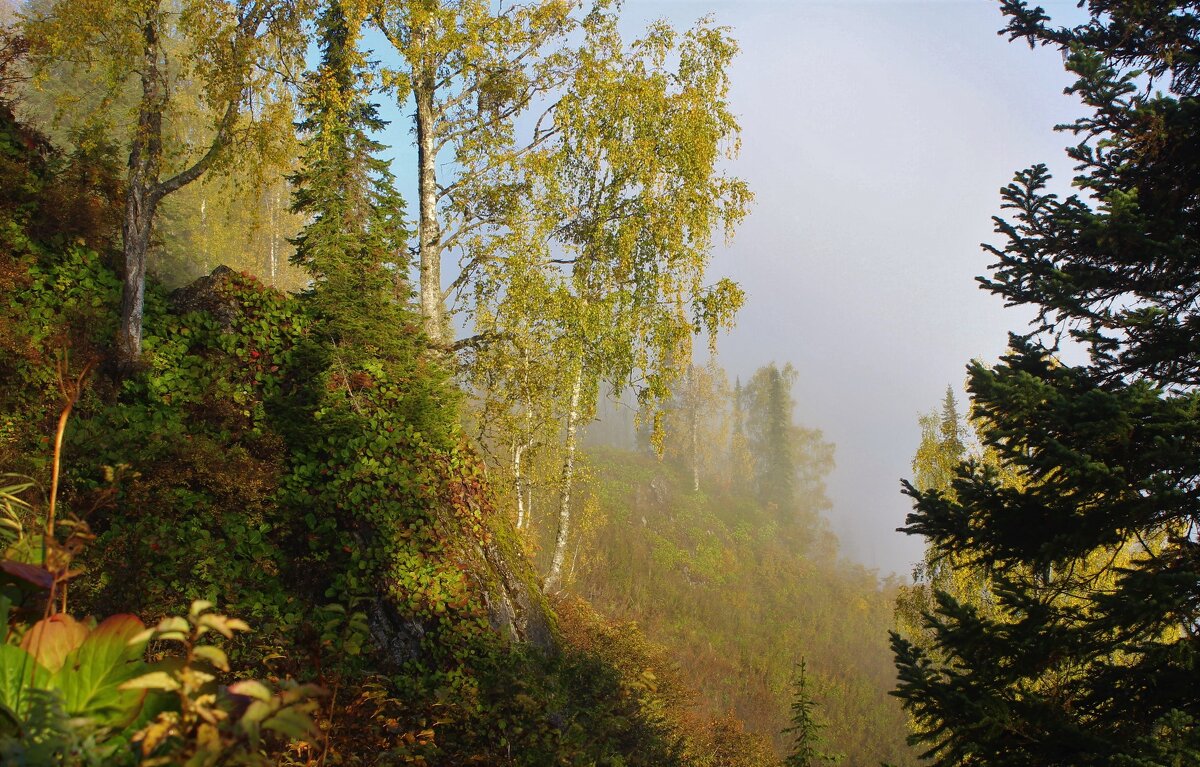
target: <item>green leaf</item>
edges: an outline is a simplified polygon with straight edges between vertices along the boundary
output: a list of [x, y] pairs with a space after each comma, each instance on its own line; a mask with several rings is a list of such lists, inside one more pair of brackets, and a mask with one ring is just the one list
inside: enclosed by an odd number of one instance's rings
[[122, 684], [141, 675], [146, 669], [142, 657], [144, 644], [132, 641], [144, 628], [142, 622], [133, 615], [115, 615], [102, 622], [87, 638], [79, 648], [67, 656], [62, 668], [50, 679], [50, 686], [62, 692], [64, 708], [70, 715], [90, 717], [105, 725], [119, 726], [129, 721], [137, 714], [143, 695], [142, 690], [121, 690]]
[[203, 659], [219, 670], [228, 672], [230, 669], [226, 653], [221, 649], [214, 646], [206, 645], [194, 647], [193, 654], [197, 657]]
[[208, 600], [201, 599], [193, 601], [189, 613], [189, 617], [195, 620], [203, 613], [213, 607], [214, 603]]
[[256, 680], [242, 680], [229, 686], [229, 692], [234, 694], [246, 696], [254, 698], [260, 701], [269, 701], [272, 696], [270, 689], [262, 683]]
[[28, 652], [14, 645], [0, 644], [0, 704], [15, 712], [18, 717], [23, 717], [28, 702], [26, 696], [30, 687], [44, 688], [52, 673], [38, 664]]
[[215, 614], [205, 614], [198, 617], [198, 635], [204, 633], [209, 629], [215, 630], [227, 638], [231, 638], [234, 631], [249, 631], [249, 626], [242, 620]]
[[262, 722], [265, 729], [274, 731], [293, 739], [300, 739], [311, 734], [316, 730], [312, 719], [308, 714], [296, 707], [288, 707], [280, 710], [273, 716]]
[[147, 690], [174, 691], [180, 689], [180, 683], [168, 674], [162, 671], [153, 671], [122, 683], [118, 686], [120, 690]]
[[177, 633], [181, 633], [186, 634], [190, 632], [190, 625], [184, 618], [176, 616], [170, 616], [162, 619], [155, 627], [155, 631], [161, 635], [157, 638], [167, 638], [162, 635], [173, 635]]

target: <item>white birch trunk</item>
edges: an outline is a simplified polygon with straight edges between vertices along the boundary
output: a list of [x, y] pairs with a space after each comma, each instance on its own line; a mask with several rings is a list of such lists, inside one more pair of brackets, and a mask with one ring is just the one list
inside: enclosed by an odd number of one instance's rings
[[700, 467], [698, 437], [698, 429], [699, 413], [697, 403], [693, 402], [690, 422], [691, 440], [691, 463], [693, 492], [698, 493], [700, 489]]
[[279, 191], [275, 190], [271, 207], [270, 220], [270, 285], [274, 287], [276, 284], [277, 270], [277, 255], [278, 225]]
[[206, 196], [202, 196], [200, 206], [200, 227], [202, 270], [204, 275], [211, 272], [209, 253], [210, 247], [210, 241], [207, 217], [206, 205], [207, 201]]
[[565, 445], [565, 452], [560, 493], [559, 524], [550, 570], [545, 580], [544, 589], [547, 593], [556, 592], [561, 587], [562, 571], [567, 547], [570, 526], [572, 489], [575, 467], [575, 455], [577, 439], [577, 429], [580, 411], [583, 377], [582, 361], [576, 371], [572, 389], [568, 412]]
[[[416, 126], [418, 157], [418, 193], [419, 209], [418, 232], [419, 267], [419, 304], [426, 334], [430, 342], [436, 346], [446, 344], [440, 268], [440, 232], [437, 214], [436, 151], [434, 92], [436, 80], [436, 69], [426, 64], [414, 80], [413, 93], [416, 105]], [[417, 33], [427, 37], [427, 29]]]
[[526, 445], [517, 445], [514, 440], [513, 447], [513, 466], [514, 492], [516, 497], [517, 509], [517, 520], [516, 525], [518, 530], [523, 529], [525, 524], [525, 510], [523, 490], [524, 492], [521, 469], [521, 461]]

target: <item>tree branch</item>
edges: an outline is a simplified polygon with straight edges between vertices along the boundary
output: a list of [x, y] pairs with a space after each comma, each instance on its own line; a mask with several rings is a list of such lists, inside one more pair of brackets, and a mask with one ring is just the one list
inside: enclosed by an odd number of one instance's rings
[[459, 340], [452, 344], [451, 349], [456, 352], [460, 351], [467, 348], [473, 348], [477, 349], [496, 341], [511, 337], [511, 333], [499, 331], [487, 331]]
[[197, 179], [209, 168], [226, 146], [231, 142], [233, 126], [236, 122], [238, 111], [238, 99], [234, 98], [229, 101], [216, 133], [205, 154], [192, 165], [174, 176], [156, 185], [151, 193], [156, 199], [160, 199]]

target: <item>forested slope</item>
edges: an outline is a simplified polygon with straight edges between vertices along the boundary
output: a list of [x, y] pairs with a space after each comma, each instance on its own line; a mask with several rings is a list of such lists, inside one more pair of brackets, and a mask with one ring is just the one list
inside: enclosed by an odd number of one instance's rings
[[[227, 268], [170, 295], [151, 281], [147, 292], [144, 364], [131, 375], [117, 375], [110, 360], [121, 285], [101, 255], [113, 218], [100, 214], [112, 201], [103, 188], [65, 186], [72, 164], [6, 112], [0, 113], [6, 199], [0, 269], [5, 298], [0, 318], [0, 466], [34, 482], [11, 485], [4, 505], [19, 528], [6, 531], [4, 594], [9, 646], [15, 649], [47, 607], [45, 585], [18, 563], [55, 578], [55, 599], [77, 616], [133, 613], [150, 622], [187, 611], [190, 600], [205, 599], [249, 624], [251, 631], [222, 643], [233, 674], [318, 683], [306, 713], [316, 728], [293, 728], [265, 754], [294, 763], [378, 764], [410, 761], [433, 764], [706, 764], [724, 749], [728, 764], [754, 764], [752, 743], [736, 727], [723, 730], [691, 712], [686, 684], [670, 678], [660, 652], [637, 632], [617, 631], [587, 607], [570, 607], [556, 620], [505, 516], [495, 511], [482, 468], [456, 426], [459, 397], [413, 323], [388, 324], [370, 353], [351, 355], [335, 342], [334, 320], [311, 299], [286, 296]], [[135, 763], [150, 757], [181, 761], [199, 748], [200, 731], [178, 728], [145, 752], [127, 742], [152, 714], [151, 698], [130, 704], [123, 729], [93, 729], [91, 709], [68, 709], [75, 722], [38, 719], [5, 689], [7, 707], [36, 729], [0, 731], [5, 753], [35, 763]], [[230, 723], [217, 742], [223, 755], [254, 755], [273, 741], [254, 746]], [[42, 537], [51, 489], [71, 536]], [[96, 215], [46, 228], [31, 227], [84, 204]], [[169, 642], [152, 646], [148, 661], [171, 663]], [[223, 705], [238, 723], [236, 695]], [[54, 450], [55, 433], [64, 434], [61, 456]]]
[[730, 711], [784, 756], [792, 748], [792, 736], [783, 733], [790, 723], [797, 663], [806, 660], [809, 691], [814, 694], [829, 750], [844, 755], [846, 764], [906, 763], [912, 756], [904, 744], [905, 716], [888, 693], [896, 679], [887, 644], [876, 628], [890, 622], [898, 583], [881, 581], [875, 573], [839, 555], [837, 540], [823, 515], [830, 509], [823, 482], [832, 465], [832, 448], [817, 431], [793, 424], [791, 388], [796, 372], [770, 365], [760, 369], [746, 386], [728, 387], [723, 370], [711, 365], [687, 375], [668, 408], [661, 457], [647, 441], [640, 449], [606, 447], [596, 441], [620, 440], [620, 410], [608, 413], [610, 424], [600, 423], [587, 451], [591, 493], [581, 509], [583, 532], [571, 562], [571, 588], [605, 613], [638, 626], [666, 648], [686, 679], [700, 690], [699, 708], [715, 716]]
[[[729, 464], [749, 466], [755, 485], [700, 489], [700, 403], [709, 390], [689, 364], [694, 338], [729, 326], [744, 297], [733, 281], [706, 277], [714, 231], [732, 232], [751, 200], [745, 183], [722, 170], [738, 145], [725, 71], [737, 48], [725, 29], [703, 20], [685, 34], [655, 23], [636, 41], [622, 38], [615, 5], [542, 2], [494, 13], [488, 4], [260, 0], [141, 4], [58, 1], [23, 5], [20, 23], [0, 26], [0, 609], [0, 760], [17, 764], [220, 764], [773, 765], [788, 751], [792, 661], [811, 654], [811, 683], [851, 764], [902, 756], [889, 738], [901, 731], [876, 700], [887, 675], [846, 649], [887, 600], [871, 575], [840, 562], [811, 495], [830, 456], [819, 436], [790, 424], [789, 370], [768, 369], [747, 386], [747, 424], [732, 433]], [[386, 127], [371, 99], [380, 89], [416, 102], [417, 134], [455, 151], [463, 176], [441, 188], [423, 153], [415, 229], [376, 136]], [[602, 389], [635, 384], [653, 444], [679, 475], [647, 455], [585, 455], [578, 440]], [[437, 271], [452, 244], [467, 256], [454, 285], [477, 335], [458, 341]], [[412, 76], [380, 75], [359, 41], [366, 28], [382, 32]], [[518, 116], [549, 93], [551, 130], [517, 147]]]
[[779, 526], [752, 498], [725, 491], [693, 493], [678, 470], [650, 456], [609, 450], [593, 453], [600, 520], [580, 556], [574, 588], [607, 615], [636, 622], [649, 637], [666, 645], [687, 680], [701, 690], [701, 707], [714, 716], [731, 710], [753, 731], [768, 737], [782, 755], [792, 745], [781, 733], [790, 723], [795, 665], [805, 658], [810, 684], [828, 727], [824, 735], [832, 751], [845, 753], [847, 765], [905, 762], [904, 717], [897, 702], [886, 694], [896, 679], [886, 640], [875, 628], [890, 621], [895, 586], [881, 583], [874, 573], [837, 555], [836, 541], [821, 518], [814, 515], [795, 525]]

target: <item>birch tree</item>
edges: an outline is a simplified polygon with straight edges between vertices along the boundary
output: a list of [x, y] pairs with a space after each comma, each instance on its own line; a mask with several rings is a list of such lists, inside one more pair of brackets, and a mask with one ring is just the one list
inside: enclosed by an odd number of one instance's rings
[[664, 455], [680, 462], [688, 471], [693, 493], [701, 490], [701, 474], [712, 478], [720, 473], [717, 466], [725, 457], [721, 448], [728, 440], [727, 404], [731, 398], [725, 371], [713, 360], [706, 365], [686, 364], [686, 373], [675, 386], [666, 421], [667, 438], [664, 444]]
[[[536, 383], [552, 393], [561, 455], [555, 545], [544, 588], [558, 589], [570, 534], [579, 427], [593, 415], [601, 381], [617, 393], [633, 387], [643, 407], [652, 409], [669, 397], [671, 385], [683, 371], [673, 361], [690, 358], [693, 335], [728, 326], [743, 296], [730, 280], [706, 281], [713, 236], [719, 229], [729, 236], [745, 213], [750, 197], [744, 182], [723, 172], [720, 162], [737, 151], [738, 125], [728, 109], [726, 69], [737, 48], [725, 30], [704, 21], [682, 36], [663, 23], [653, 24], [642, 38], [627, 46], [622, 42], [614, 16], [594, 13], [585, 21], [585, 39], [568, 85], [552, 110], [551, 138], [512, 165], [524, 193], [508, 213], [510, 224], [490, 240], [475, 293], [476, 331], [496, 339], [529, 338], [551, 364]], [[518, 382], [502, 376], [489, 379], [493, 394], [510, 403]]]
[[[419, 304], [427, 337], [436, 345], [449, 345], [452, 340], [448, 322], [448, 299], [472, 283], [480, 263], [465, 258], [450, 285], [443, 289], [442, 264], [445, 254], [456, 252], [470, 234], [494, 225], [495, 220], [514, 205], [521, 189], [493, 183], [493, 171], [542, 142], [549, 133], [537, 126], [525, 139], [518, 138], [517, 119], [561, 86], [567, 57], [563, 44], [566, 36], [578, 23], [571, 13], [579, 4], [571, 0], [541, 0], [494, 9], [489, 0], [376, 0], [371, 8], [373, 21], [399, 55], [399, 65], [383, 73], [400, 104], [412, 103], [417, 156], [418, 217], [416, 246], [419, 272]], [[439, 177], [439, 158], [452, 160], [457, 170], [450, 178]]]
[[[121, 318], [116, 345], [118, 364], [126, 370], [140, 358], [146, 261], [157, 211], [163, 199], [228, 161], [229, 149], [241, 141], [256, 149], [290, 136], [291, 116], [286, 98], [265, 98], [266, 94], [280, 89], [279, 73], [302, 59], [304, 43], [300, 30], [306, 0], [241, 0], [220, 2], [195, 0], [124, 0], [115, 3], [92, 0], [58, 0], [34, 7], [26, 20], [34, 64], [43, 71], [62, 62], [99, 73], [113, 99], [130, 88], [136, 94], [130, 113], [111, 115], [128, 155], [125, 215], [122, 231], [124, 267]], [[170, 122], [190, 106], [178, 93], [198, 86], [209, 129], [197, 132], [177, 145], [168, 140]]]

